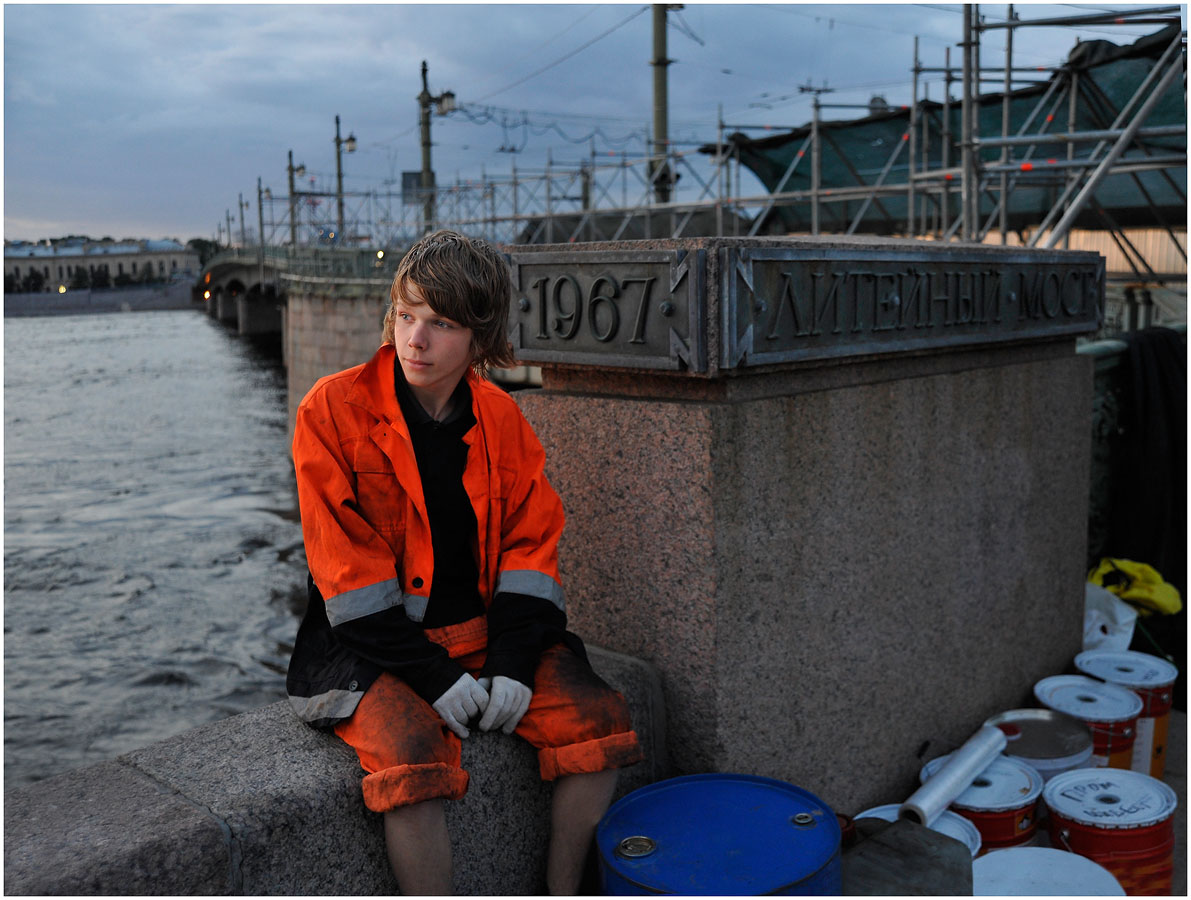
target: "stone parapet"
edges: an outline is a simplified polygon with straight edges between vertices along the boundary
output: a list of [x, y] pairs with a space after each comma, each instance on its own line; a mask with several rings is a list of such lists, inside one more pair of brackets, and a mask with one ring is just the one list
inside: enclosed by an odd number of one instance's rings
[[388, 305], [388, 284], [372, 281], [346, 285], [317, 283], [309, 280], [295, 280], [287, 283], [287, 294], [283, 351], [287, 369], [288, 418], [291, 432], [297, 405], [319, 378], [367, 361], [380, 346], [383, 318]]
[[511, 336], [523, 360], [542, 365], [543, 389], [514, 395], [546, 449], [547, 473], [568, 514], [559, 556], [573, 627], [594, 641], [652, 662], [662, 674], [675, 772], [736, 771], [778, 778], [808, 788], [841, 813], [901, 800], [911, 791], [924, 746], [932, 756], [956, 748], [991, 714], [1026, 703], [1035, 680], [1066, 668], [1080, 643], [1090, 455], [1091, 362], [1075, 354], [1075, 336], [1096, 331], [1103, 304], [1103, 261], [1096, 254], [1027, 251], [910, 241], [696, 239], [512, 250], [516, 291]]
[[[360, 786], [362, 772], [352, 750], [333, 736], [300, 723], [284, 701], [179, 735], [112, 760], [4, 793], [4, 889], [6, 894], [122, 894], [341, 895], [398, 893], [385, 856], [381, 816], [364, 809]], [[539, 780], [534, 750], [518, 737], [477, 733], [463, 743], [463, 766], [472, 776], [467, 796], [448, 805], [457, 894], [544, 894], [545, 855], [548, 842], [550, 787]], [[665, 777], [661, 698], [656, 676], [648, 665], [619, 654], [589, 646], [591, 662], [602, 677], [625, 695], [648, 759], [621, 773], [618, 795]]]

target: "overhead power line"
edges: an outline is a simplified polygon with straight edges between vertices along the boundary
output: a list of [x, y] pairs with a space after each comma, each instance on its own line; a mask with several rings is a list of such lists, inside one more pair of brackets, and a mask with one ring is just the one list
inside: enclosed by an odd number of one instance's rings
[[505, 91], [524, 83], [571, 58], [600, 40], [614, 32], [648, 10], [649, 6], [643, 6], [615, 25], [561, 57], [516, 81], [479, 98], [474, 102], [482, 102]]
[[597, 4], [554, 35], [512, 60], [506, 65], [491, 73], [489, 77], [496, 78], [517, 67], [520, 62], [557, 41], [573, 28], [602, 8]]

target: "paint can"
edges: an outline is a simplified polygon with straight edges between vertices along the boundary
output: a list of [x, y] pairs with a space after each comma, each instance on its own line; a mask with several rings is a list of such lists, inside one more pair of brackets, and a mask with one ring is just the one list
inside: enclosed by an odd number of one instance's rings
[[1093, 737], [1090, 729], [1084, 722], [1070, 715], [1050, 709], [1015, 709], [1000, 713], [988, 719], [984, 724], [998, 728], [1006, 734], [1007, 744], [1004, 753], [1007, 757], [1024, 762], [1040, 774], [1045, 781], [1062, 772], [1089, 766], [1093, 751]]
[[[973, 780], [972, 784], [952, 801], [950, 809], [973, 823], [981, 835], [981, 854], [994, 850], [1023, 845], [1033, 840], [1037, 829], [1037, 803], [1044, 785], [1043, 777], [1026, 763], [999, 755]], [[952, 758], [949, 754], [930, 761], [920, 770], [920, 780], [924, 783]]]
[[1094, 747], [1091, 765], [1127, 769], [1131, 768], [1137, 721], [1143, 706], [1141, 699], [1131, 690], [1080, 675], [1058, 675], [1042, 679], [1035, 685], [1034, 692], [1036, 697], [1044, 706], [1076, 717], [1087, 724], [1092, 733]]
[[[967, 846], [972, 856], [976, 858], [981, 848], [981, 839], [980, 832], [972, 822], [952, 811], [945, 810], [929, 823], [929, 828], [961, 842]], [[897, 820], [899, 816], [900, 804], [886, 804], [869, 809], [856, 815], [853, 819], [868, 818], [876, 818], [892, 822]]]
[[1067, 851], [1041, 847], [1017, 847], [996, 850], [982, 856], [973, 863], [973, 896], [1125, 896], [1125, 891], [1111, 872], [1088, 858]]
[[810, 792], [785, 782], [758, 776], [714, 773], [673, 778], [638, 789], [613, 804], [595, 830], [603, 893], [607, 895], [636, 895], [660, 893], [691, 895], [758, 895], [763, 894], [838, 895], [842, 892], [841, 829], [835, 813]]
[[1111, 871], [1128, 894], [1155, 895], [1171, 894], [1173, 881], [1174, 816], [1178, 798], [1168, 785], [1148, 775], [1128, 770], [1093, 768], [1064, 773], [1049, 781], [1042, 793], [1050, 814], [1050, 837], [1052, 847], [1066, 849], [1091, 859]]
[[1141, 772], [1160, 779], [1164, 773], [1169, 721], [1173, 698], [1173, 688], [1178, 676], [1178, 668], [1167, 661], [1151, 655], [1135, 651], [1089, 650], [1076, 655], [1075, 665], [1084, 674], [1130, 689], [1140, 697], [1144, 706], [1137, 722], [1131, 767], [1133, 771]]

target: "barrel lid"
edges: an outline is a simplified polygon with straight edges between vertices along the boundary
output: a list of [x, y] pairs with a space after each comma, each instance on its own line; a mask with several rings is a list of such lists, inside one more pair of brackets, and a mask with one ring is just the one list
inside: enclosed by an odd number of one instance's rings
[[1092, 732], [1083, 721], [1058, 710], [1046, 709], [1017, 709], [1005, 711], [988, 719], [984, 724], [998, 728], [1006, 734], [1007, 744], [1004, 753], [1008, 756], [1028, 760], [1055, 761], [1091, 754], [1093, 746]]
[[1035, 685], [1034, 692], [1037, 699], [1046, 706], [1077, 717], [1086, 722], [1116, 722], [1135, 718], [1141, 713], [1143, 706], [1141, 698], [1131, 691], [1118, 685], [1105, 683], [1082, 675], [1058, 675], [1044, 678]]
[[990, 851], [972, 863], [973, 896], [1125, 896], [1126, 892], [1108, 869], [1086, 857], [1059, 849], [1043, 847], [1016, 847]]
[[1084, 674], [1109, 682], [1131, 688], [1155, 688], [1173, 684], [1179, 675], [1177, 667], [1163, 659], [1137, 651], [1091, 650], [1082, 652], [1075, 657], [1075, 665]]
[[[981, 846], [981, 837], [979, 831], [971, 821], [949, 810], [944, 810], [927, 826], [932, 830], [946, 835], [966, 845], [974, 858], [978, 854]], [[869, 809], [856, 815], [853, 819], [868, 818], [876, 818], [894, 822], [899, 818], [900, 804], [886, 804]]]
[[[954, 808], [991, 812], [1020, 809], [1034, 802], [1040, 796], [1044, 782], [1042, 776], [1026, 763], [999, 755], [974, 778], [971, 785], [957, 796], [950, 805]], [[920, 772], [920, 780], [924, 783], [951, 759], [951, 753], [932, 760], [923, 766]]]
[[1175, 791], [1163, 782], [1146, 774], [1122, 769], [1101, 767], [1078, 769], [1057, 775], [1048, 782], [1043, 793], [1044, 800], [1052, 813], [1082, 824], [1108, 829], [1140, 828], [1158, 823], [1170, 817], [1178, 806]]
[[737, 895], [774, 892], [812, 877], [840, 852], [841, 832], [835, 813], [810, 792], [782, 781], [752, 775], [711, 773], [674, 778], [638, 789], [613, 804], [597, 827], [596, 840], [602, 864], [618, 877], [650, 892]]

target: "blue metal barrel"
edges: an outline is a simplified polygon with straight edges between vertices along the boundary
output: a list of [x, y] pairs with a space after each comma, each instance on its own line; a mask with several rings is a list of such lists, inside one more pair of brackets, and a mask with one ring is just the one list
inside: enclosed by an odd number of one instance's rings
[[840, 826], [834, 812], [810, 792], [780, 780], [740, 774], [702, 774], [669, 779], [634, 791], [612, 805], [595, 831], [604, 895], [678, 894], [683, 895], [838, 895], [842, 891]]

